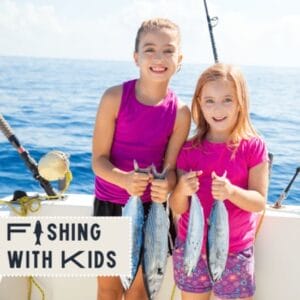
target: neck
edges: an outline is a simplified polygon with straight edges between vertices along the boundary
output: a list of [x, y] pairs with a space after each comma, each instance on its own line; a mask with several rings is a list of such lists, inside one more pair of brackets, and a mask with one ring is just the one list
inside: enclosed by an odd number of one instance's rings
[[229, 139], [229, 135], [226, 133], [216, 133], [208, 132], [206, 135], [206, 139], [211, 142], [216, 143], [227, 143]]
[[138, 80], [135, 89], [136, 97], [139, 101], [145, 104], [154, 105], [160, 102], [167, 95], [168, 87], [168, 82], [151, 82], [139, 79]]

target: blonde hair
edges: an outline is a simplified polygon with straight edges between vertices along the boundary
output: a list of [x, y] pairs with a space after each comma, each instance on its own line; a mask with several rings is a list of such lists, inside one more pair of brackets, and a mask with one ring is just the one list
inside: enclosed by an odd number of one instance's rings
[[138, 52], [139, 42], [140, 44], [141, 35], [150, 32], [166, 29], [172, 30], [176, 32], [178, 41], [178, 45], [180, 44], [181, 36], [179, 26], [167, 19], [161, 18], [156, 18], [154, 19], [150, 19], [143, 22], [138, 30], [135, 41], [135, 52]]
[[238, 146], [241, 139], [247, 139], [254, 136], [258, 136], [258, 135], [251, 122], [249, 112], [249, 96], [246, 81], [241, 71], [236, 67], [229, 64], [217, 63], [205, 70], [200, 76], [198, 80], [192, 101], [191, 112], [192, 110], [192, 118], [196, 125], [196, 134], [193, 139], [193, 143], [197, 144], [202, 142], [209, 129], [209, 125], [205, 119], [200, 105], [201, 95], [204, 85], [208, 82], [224, 79], [229, 81], [233, 84], [236, 94], [238, 102], [238, 109], [239, 111], [236, 123], [231, 133], [227, 143], [234, 149]]

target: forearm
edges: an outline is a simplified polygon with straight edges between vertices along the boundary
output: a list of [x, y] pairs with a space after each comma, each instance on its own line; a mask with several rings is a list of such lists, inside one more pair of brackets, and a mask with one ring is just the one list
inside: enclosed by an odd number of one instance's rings
[[169, 170], [167, 173], [166, 180], [167, 178], [168, 189], [168, 193], [172, 192], [174, 189], [176, 185], [176, 174], [175, 170]]
[[118, 168], [111, 163], [108, 158], [104, 156], [101, 156], [97, 158], [93, 158], [93, 168], [94, 174], [102, 178], [107, 181], [123, 188], [125, 188], [125, 184], [126, 176], [128, 173]]
[[265, 208], [266, 200], [267, 197], [263, 195], [257, 191], [253, 190], [246, 190], [241, 188], [237, 186], [233, 186], [231, 195], [229, 196], [229, 200], [234, 204], [242, 209], [246, 211], [253, 212], [257, 212], [261, 211]]
[[189, 207], [189, 203], [188, 196], [186, 196], [179, 190], [178, 185], [177, 185], [174, 190], [171, 194], [169, 200], [170, 206], [172, 210], [175, 214], [182, 214], [187, 211]]

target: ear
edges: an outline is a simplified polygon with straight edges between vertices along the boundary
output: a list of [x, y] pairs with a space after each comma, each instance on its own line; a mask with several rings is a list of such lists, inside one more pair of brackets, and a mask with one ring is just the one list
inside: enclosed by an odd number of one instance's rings
[[178, 65], [182, 63], [183, 57], [184, 56], [180, 53], [178, 57]]
[[137, 66], [139, 66], [138, 59], [138, 54], [139, 53], [135, 52], [133, 54], [134, 61]]

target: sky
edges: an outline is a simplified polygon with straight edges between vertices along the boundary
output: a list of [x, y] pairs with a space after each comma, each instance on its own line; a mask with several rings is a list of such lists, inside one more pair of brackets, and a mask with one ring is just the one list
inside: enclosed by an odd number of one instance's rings
[[[184, 57], [184, 61], [191, 63], [213, 63], [213, 57], [204, 7], [203, 0], [62, 0], [0, 0], [0, 56], [24, 56], [87, 59], [120, 60], [131, 61], [132, 57], [135, 37], [139, 26], [143, 20], [155, 17], [162, 17], [170, 19], [180, 26], [182, 37], [182, 50]], [[283, 66], [300, 67], [300, 0], [207, 0], [210, 17], [217, 16], [219, 20], [214, 32], [219, 61], [241, 65]]]

